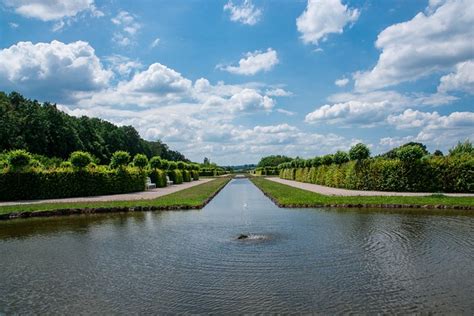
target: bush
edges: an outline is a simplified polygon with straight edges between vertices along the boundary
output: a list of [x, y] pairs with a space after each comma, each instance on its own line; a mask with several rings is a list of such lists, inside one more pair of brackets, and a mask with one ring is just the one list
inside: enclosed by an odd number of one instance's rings
[[366, 159], [370, 157], [370, 151], [368, 147], [364, 144], [363, 143], [359, 143], [350, 148], [349, 154], [350, 160], [361, 160]]
[[176, 164], [178, 169], [183, 170], [185, 169], [185, 163], [182, 161], [178, 161]]
[[183, 170], [182, 173], [183, 177], [183, 181], [186, 182], [191, 182], [192, 180], [191, 176], [191, 172], [187, 170]]
[[166, 170], [168, 170], [170, 166], [170, 162], [167, 160], [161, 160], [161, 169]]
[[173, 170], [178, 169], [178, 166], [176, 162], [172, 161], [170, 161], [169, 164], [169, 170]]
[[168, 175], [171, 181], [173, 181], [173, 184], [179, 184], [183, 183], [183, 176], [181, 171], [177, 169], [171, 169], [173, 170], [168, 171]]
[[195, 181], [199, 180], [199, 171], [195, 170], [192, 170], [191, 173], [193, 180], [195, 180]]
[[397, 158], [404, 162], [408, 163], [412, 163], [417, 160], [421, 159], [424, 155], [425, 154], [422, 149], [418, 146], [414, 145], [409, 145], [411, 146], [406, 146], [399, 149], [396, 151]]
[[333, 163], [334, 162], [333, 155], [329, 154], [328, 155], [322, 156], [321, 159], [321, 163], [324, 165], [329, 165]]
[[333, 159], [334, 163], [338, 164], [342, 164], [349, 161], [349, 156], [346, 152], [340, 151], [338, 151], [333, 155]]
[[458, 144], [451, 149], [449, 151], [449, 155], [454, 155], [467, 154], [474, 155], [474, 147], [470, 141], [468, 140], [467, 140], [463, 142], [458, 142]]
[[146, 167], [148, 164], [148, 158], [143, 154], [136, 154], [133, 160], [133, 165], [136, 167], [141, 168], [141, 169]]
[[110, 166], [113, 168], [122, 168], [126, 166], [130, 161], [130, 155], [128, 152], [122, 151], [116, 151], [112, 156]]
[[85, 168], [87, 166], [92, 162], [92, 158], [90, 154], [87, 152], [80, 151], [76, 151], [72, 153], [71, 154], [69, 160], [72, 166], [79, 169]]
[[150, 159], [149, 164], [152, 169], [159, 169], [163, 168], [163, 166], [161, 158], [159, 156], [155, 156]]
[[89, 168], [78, 170], [59, 168], [46, 170], [36, 169], [32, 169], [27, 171], [11, 172], [0, 172], [0, 200], [18, 200], [41, 199], [58, 198], [101, 195], [125, 193], [141, 191], [145, 190], [145, 174], [136, 168], [126, 168], [114, 170], [101, 166], [94, 169]]
[[31, 154], [24, 150], [14, 150], [10, 152], [9, 152], [7, 158], [8, 156], [8, 162], [10, 166], [14, 169], [19, 169], [26, 168], [30, 163], [32, 158]]
[[148, 176], [150, 177], [152, 183], [155, 183], [157, 187], [161, 188], [162, 187], [166, 187], [167, 185], [167, 179], [166, 177], [167, 175], [165, 171], [158, 169], [152, 169], [148, 172]]

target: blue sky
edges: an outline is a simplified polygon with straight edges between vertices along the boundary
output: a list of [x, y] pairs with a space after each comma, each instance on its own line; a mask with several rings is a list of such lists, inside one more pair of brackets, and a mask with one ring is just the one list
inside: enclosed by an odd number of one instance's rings
[[418, 141], [426, 144], [430, 150], [440, 149], [445, 151], [461, 140], [474, 138], [474, 43], [474, 2], [470, 0], [395, 0], [391, 1], [349, 0], [272, 1], [268, 0], [198, 1], [0, 0], [0, 90], [9, 91], [15, 90], [30, 98], [58, 103], [59, 107], [72, 115], [100, 117], [120, 125], [132, 125], [148, 140], [161, 139], [193, 160], [201, 161], [205, 156], [220, 164], [252, 163], [269, 154], [309, 157], [346, 149], [358, 142], [367, 143], [375, 154], [410, 141]]

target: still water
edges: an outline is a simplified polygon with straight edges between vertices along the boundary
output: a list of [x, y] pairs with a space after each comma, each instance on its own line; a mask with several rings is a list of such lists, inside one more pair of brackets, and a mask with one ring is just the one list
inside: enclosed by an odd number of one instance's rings
[[[149, 212], [133, 214], [97, 215], [20, 220], [0, 223], [0, 314], [51, 313], [63, 314], [196, 313], [278, 313], [301, 312], [342, 313], [404, 312], [474, 313], [474, 217], [460, 214], [391, 213], [371, 211], [308, 209], [279, 209], [245, 178], [231, 181], [209, 205], [198, 211]], [[250, 240], [235, 240], [240, 233], [252, 234]]]

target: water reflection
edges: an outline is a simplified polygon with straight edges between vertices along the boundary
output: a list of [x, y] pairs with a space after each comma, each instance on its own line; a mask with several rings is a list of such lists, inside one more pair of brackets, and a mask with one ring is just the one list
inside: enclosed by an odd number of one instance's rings
[[[0, 223], [0, 254], [1, 260], [0, 313], [122, 314], [135, 313], [287, 313], [291, 312], [352, 313], [472, 313], [474, 309], [474, 264], [474, 218], [463, 213], [418, 212], [409, 215], [398, 209], [391, 213], [374, 211], [289, 209], [279, 209], [246, 179], [232, 181], [203, 211], [151, 212], [128, 214], [106, 214], [42, 219], [38, 218]], [[242, 233], [267, 237], [264, 242], [239, 242], [235, 237]]]

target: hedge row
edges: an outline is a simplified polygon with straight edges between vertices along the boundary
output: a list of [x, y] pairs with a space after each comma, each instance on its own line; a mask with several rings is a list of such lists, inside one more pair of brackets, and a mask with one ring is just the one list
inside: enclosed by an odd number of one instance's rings
[[136, 168], [126, 168], [114, 170], [95, 169], [73, 170], [70, 168], [59, 168], [50, 170], [32, 169], [26, 171], [12, 172], [0, 172], [0, 200], [19, 200], [40, 199], [103, 195], [134, 192], [145, 190], [145, 183], [146, 173]]
[[173, 184], [182, 184], [183, 182], [183, 174], [181, 170], [175, 169], [173, 170], [169, 170], [168, 173], [167, 173], [171, 181], [173, 181]]
[[279, 170], [278, 167], [258, 167], [257, 169], [256, 167], [254, 174], [257, 175], [277, 175], [279, 174]]
[[152, 169], [148, 171], [148, 175], [150, 178], [151, 182], [156, 184], [156, 187], [160, 188], [168, 186], [167, 185], [167, 175], [165, 171], [158, 169]]
[[202, 176], [217, 176], [222, 175], [226, 172], [224, 170], [211, 168], [203, 168], [199, 170], [199, 175]]
[[285, 168], [280, 170], [280, 178], [341, 188], [365, 190], [416, 192], [455, 192], [474, 193], [474, 156], [465, 154], [461, 155], [441, 157], [433, 156], [429, 158], [409, 162], [404, 162], [397, 159], [391, 159], [375, 158], [349, 162], [341, 164], [322, 165], [317, 167], [293, 168]]

